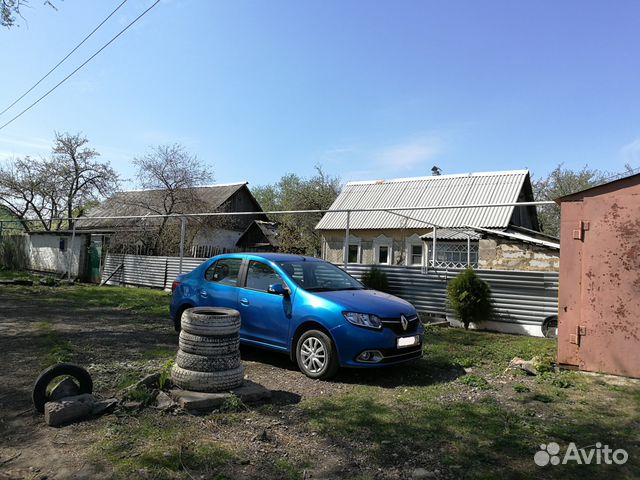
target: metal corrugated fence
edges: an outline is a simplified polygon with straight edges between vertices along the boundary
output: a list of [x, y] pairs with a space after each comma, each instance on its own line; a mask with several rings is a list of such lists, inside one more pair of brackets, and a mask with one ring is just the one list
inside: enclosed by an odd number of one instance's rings
[[[102, 277], [106, 279], [122, 266], [106, 284], [113, 285], [142, 286], [156, 288], [170, 289], [172, 282], [179, 274], [179, 257], [149, 256], [144, 256], [121, 254], [106, 254]], [[186, 257], [183, 260], [183, 272], [189, 272], [202, 263], [206, 259], [198, 259]]]
[[[491, 286], [493, 300], [498, 316], [495, 321], [512, 324], [538, 326], [549, 316], [557, 314], [558, 272], [538, 272], [487, 270], [477, 270], [478, 275]], [[420, 267], [394, 266], [377, 266], [387, 274], [390, 292], [412, 303], [419, 311], [434, 315], [446, 315], [446, 288], [449, 281], [460, 273], [461, 269], [433, 270], [423, 273]], [[179, 258], [107, 254], [102, 278], [107, 279], [120, 265], [125, 265], [111, 279], [107, 284], [114, 285], [130, 285], [169, 289], [174, 279], [179, 273]], [[358, 279], [372, 267], [368, 265], [348, 265], [348, 272]], [[202, 263], [205, 259], [183, 258], [183, 272], [189, 272]]]
[[[496, 321], [527, 325], [540, 325], [544, 319], [557, 313], [558, 272], [537, 272], [490, 270], [475, 270], [479, 277], [488, 282], [492, 291], [492, 296], [498, 317]], [[432, 269], [425, 273], [421, 272], [421, 267], [393, 266], [376, 266], [387, 274], [390, 292], [410, 302], [420, 311], [435, 315], [446, 315], [446, 288], [449, 281], [464, 270], [458, 269]], [[348, 265], [348, 273], [359, 279], [372, 266], [364, 265]]]

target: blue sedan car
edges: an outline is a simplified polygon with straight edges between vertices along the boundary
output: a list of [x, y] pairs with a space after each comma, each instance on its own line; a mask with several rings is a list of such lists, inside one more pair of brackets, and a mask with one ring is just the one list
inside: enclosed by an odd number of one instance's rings
[[240, 343], [271, 349], [288, 354], [310, 378], [329, 378], [341, 367], [375, 367], [402, 363], [421, 358], [424, 331], [415, 309], [410, 303], [388, 294], [366, 288], [358, 281], [332, 264], [316, 258], [288, 254], [266, 253], [262, 254], [228, 254], [217, 256], [205, 262], [191, 272], [177, 277], [173, 285], [170, 311], [176, 330], [180, 331], [180, 319], [185, 309], [198, 306], [231, 307], [241, 312]]

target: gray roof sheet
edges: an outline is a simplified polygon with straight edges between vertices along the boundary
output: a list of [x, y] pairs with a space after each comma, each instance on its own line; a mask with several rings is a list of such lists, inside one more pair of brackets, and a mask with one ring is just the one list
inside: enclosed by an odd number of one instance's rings
[[[410, 178], [381, 181], [351, 182], [347, 184], [329, 210], [352, 210], [372, 208], [413, 207], [424, 207], [450, 205], [466, 205], [516, 202], [528, 177], [528, 170], [511, 170], [513, 171], [487, 172]], [[350, 229], [384, 229], [423, 228], [433, 224], [439, 227], [450, 228], [461, 228], [471, 225], [487, 228], [507, 228], [515, 207], [470, 208], [414, 211], [395, 211], [409, 218], [386, 212], [351, 212], [350, 217]], [[322, 230], [344, 230], [346, 226], [346, 212], [327, 212], [315, 228]]]
[[[153, 223], [159, 221], [154, 219], [143, 220], [139, 219], [100, 219], [96, 217], [141, 216], [146, 215], [161, 214], [165, 211], [161, 205], [166, 193], [160, 190], [135, 190], [131, 191], [118, 192], [91, 210], [89, 214], [78, 219], [76, 224], [78, 229], [89, 228], [125, 227], [147, 223]], [[213, 212], [225, 203], [232, 195], [245, 186], [247, 182], [233, 184], [226, 184], [197, 187], [191, 189], [195, 194], [196, 201], [201, 205], [193, 205], [193, 196], [185, 197], [185, 204], [181, 205], [179, 199], [175, 209], [175, 213], [202, 212]]]

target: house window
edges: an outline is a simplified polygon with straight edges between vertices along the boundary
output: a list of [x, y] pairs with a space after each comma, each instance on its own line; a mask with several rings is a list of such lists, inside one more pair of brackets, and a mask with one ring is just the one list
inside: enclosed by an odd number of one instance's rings
[[360, 253], [360, 245], [358, 244], [349, 244], [348, 249], [348, 263], [359, 263]]
[[405, 249], [406, 258], [405, 263], [410, 266], [413, 265], [423, 265], [424, 243], [420, 237], [416, 233], [406, 239], [406, 251]]
[[[435, 263], [430, 259], [429, 264], [431, 266], [449, 268], [466, 268], [468, 259], [467, 250], [467, 243], [449, 242], [436, 242], [436, 259]], [[471, 245], [470, 253], [469, 256], [470, 266], [477, 269], [478, 263], [478, 244], [476, 243]]]
[[421, 245], [411, 245], [410, 254], [410, 264], [413, 265], [422, 265], [423, 253], [423, 246]]
[[373, 239], [373, 262], [377, 264], [387, 264], [389, 265], [393, 263], [393, 239], [384, 235], [380, 235]]
[[65, 252], [66, 250], [66, 239], [64, 238], [60, 238], [59, 241], [59, 249], [61, 252]]
[[389, 247], [387, 246], [379, 246], [378, 249], [377, 263], [382, 264], [388, 264], [389, 262]]

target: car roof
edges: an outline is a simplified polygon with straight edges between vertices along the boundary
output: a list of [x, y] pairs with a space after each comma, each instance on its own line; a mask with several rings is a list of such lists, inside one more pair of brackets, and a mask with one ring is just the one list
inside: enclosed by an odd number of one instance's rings
[[236, 258], [240, 257], [255, 258], [261, 258], [273, 262], [281, 262], [304, 261], [324, 262], [324, 260], [315, 257], [300, 255], [280, 253], [274, 253], [270, 252], [266, 253], [256, 252], [241, 252], [243, 253], [227, 254], [220, 255], [219, 258], [225, 257]]

